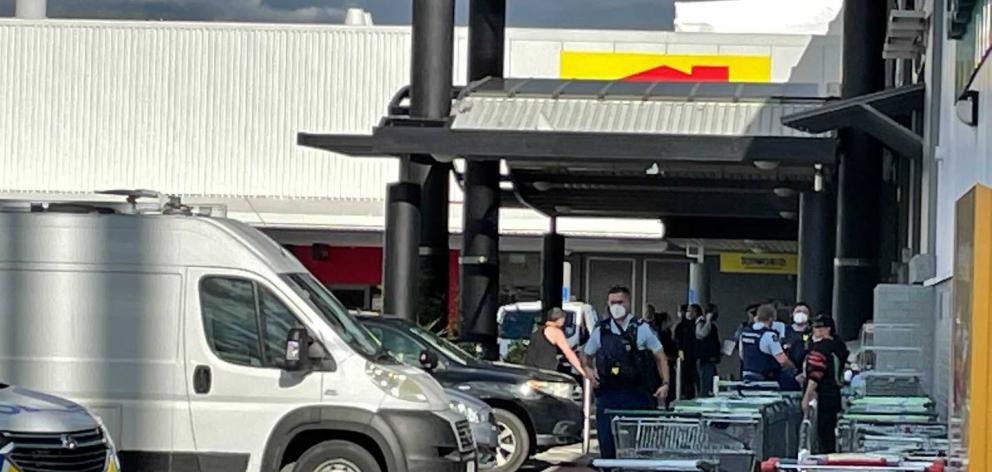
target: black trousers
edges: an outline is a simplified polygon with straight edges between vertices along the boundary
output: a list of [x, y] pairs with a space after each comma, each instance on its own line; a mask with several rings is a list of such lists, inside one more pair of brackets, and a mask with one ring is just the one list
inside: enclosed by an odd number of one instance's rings
[[839, 412], [835, 410], [821, 410], [817, 412], [817, 429], [819, 449], [816, 453], [821, 454], [835, 453], [837, 448], [836, 441], [836, 428], [838, 421], [838, 416]]

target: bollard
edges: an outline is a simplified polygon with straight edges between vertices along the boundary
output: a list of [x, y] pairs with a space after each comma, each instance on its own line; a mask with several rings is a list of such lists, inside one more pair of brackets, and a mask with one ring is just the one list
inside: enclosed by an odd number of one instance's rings
[[583, 425], [582, 448], [583, 455], [589, 455], [591, 436], [591, 424], [590, 420], [591, 412], [591, 382], [587, 377], [583, 381]]
[[675, 398], [677, 401], [681, 399], [682, 391], [682, 366], [683, 360], [680, 355], [679, 359], [677, 360], [676, 371], [676, 396]]

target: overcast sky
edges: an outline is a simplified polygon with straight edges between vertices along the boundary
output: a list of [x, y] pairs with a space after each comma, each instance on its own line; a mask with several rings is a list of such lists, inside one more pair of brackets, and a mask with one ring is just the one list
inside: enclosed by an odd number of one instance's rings
[[[409, 24], [412, 0], [48, 0], [48, 17], [151, 19], [184, 20], [290, 22], [341, 22], [347, 7], [362, 7], [372, 12], [376, 24]], [[672, 30], [674, 11], [673, 0], [508, 0], [508, 22], [511, 26], [534, 27], [643, 29]], [[12, 16], [15, 0], [0, 0], [0, 16]], [[469, 0], [458, 0], [459, 22], [464, 23]]]

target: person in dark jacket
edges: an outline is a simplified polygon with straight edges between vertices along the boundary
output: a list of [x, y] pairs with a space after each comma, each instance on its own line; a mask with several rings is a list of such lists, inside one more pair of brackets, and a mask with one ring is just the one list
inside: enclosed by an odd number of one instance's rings
[[[678, 349], [674, 338], [673, 329], [673, 321], [671, 315], [664, 311], [655, 315], [651, 324], [654, 331], [661, 342], [668, 362], [670, 379], [676, 379], [676, 366], [678, 355]], [[674, 388], [670, 388], [665, 403], [666, 408], [675, 400], [676, 392]]]
[[842, 409], [842, 401], [841, 388], [843, 384], [843, 374], [849, 351], [843, 342], [833, 338], [834, 320], [828, 315], [820, 314], [812, 322], [812, 340], [805, 361], [805, 372], [806, 384], [802, 402], [803, 411], [807, 413], [813, 400], [817, 400], [817, 434], [820, 448], [814, 453], [836, 453], [836, 429], [838, 417]]
[[717, 374], [717, 368], [721, 358], [721, 348], [718, 327], [716, 323], [718, 316], [717, 307], [712, 304], [708, 304], [704, 315], [699, 316], [703, 309], [697, 304], [692, 304], [690, 310], [697, 312], [695, 333], [696, 339], [697, 366], [698, 378], [697, 392], [700, 397], [714, 396], [714, 378]]
[[[810, 342], [811, 332], [809, 323], [811, 310], [809, 306], [802, 302], [798, 302], [794, 307], [792, 311], [792, 323], [786, 327], [785, 336], [783, 336], [782, 343], [788, 357], [797, 367], [801, 367], [805, 359], [808, 346]], [[783, 383], [783, 390], [796, 391], [801, 390], [801, 385], [797, 382], [792, 381]]]
[[681, 361], [682, 370], [681, 375], [681, 399], [692, 399], [696, 397], [696, 387], [698, 382], [697, 367], [697, 342], [695, 332], [695, 315], [688, 305], [681, 305], [679, 310], [681, 315], [679, 323], [675, 328], [674, 336], [678, 349], [678, 357]]

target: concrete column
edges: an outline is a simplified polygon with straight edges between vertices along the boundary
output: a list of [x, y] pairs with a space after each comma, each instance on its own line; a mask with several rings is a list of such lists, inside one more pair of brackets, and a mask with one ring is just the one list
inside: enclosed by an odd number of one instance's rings
[[564, 275], [565, 237], [552, 231], [543, 236], [542, 261], [542, 307], [545, 312], [553, 307], [561, 307], [563, 290]]
[[[461, 318], [460, 337], [481, 342], [484, 358], [498, 359], [496, 314], [498, 309], [499, 271], [499, 247], [500, 167], [498, 161], [479, 161], [469, 160], [466, 164], [464, 189], [463, 224], [462, 282], [460, 286]], [[499, 78], [503, 76], [506, 0], [471, 0], [469, 13], [468, 80], [474, 81], [489, 77]]]
[[[419, 272], [411, 275], [418, 282], [413, 292], [417, 297], [415, 319], [425, 324], [439, 321], [442, 328], [447, 317], [449, 279], [448, 272], [449, 250], [448, 217], [450, 164], [436, 162], [431, 155], [414, 156], [406, 164], [406, 179], [421, 186], [420, 224], [418, 246]], [[454, 0], [418, 0], [413, 3], [413, 16], [410, 113], [412, 117], [442, 120], [450, 113], [453, 62], [454, 14]]]
[[[837, 238], [834, 277], [833, 308], [838, 332], [844, 340], [855, 339], [859, 334], [861, 326], [872, 316], [873, 290], [879, 279], [879, 265], [881, 233], [880, 193], [883, 183], [883, 161], [881, 144], [862, 131], [843, 128], [840, 132], [840, 163], [838, 171]], [[885, 64], [881, 56], [887, 27], [888, 2], [847, 0], [844, 9], [843, 80], [842, 98], [851, 98], [881, 90], [885, 87]]]
[[835, 201], [832, 193], [825, 191], [823, 192], [805, 192], [800, 195], [799, 236], [799, 266], [797, 284], [797, 301], [803, 301], [811, 306], [815, 313], [832, 313], [833, 267], [835, 244]]
[[383, 246], [383, 313], [398, 315], [411, 320], [415, 318], [417, 306], [415, 295], [417, 286], [418, 262], [417, 252], [420, 218], [420, 186], [406, 181], [392, 184], [387, 187], [386, 225]]
[[690, 304], [695, 303], [704, 307], [709, 301], [709, 279], [707, 269], [705, 262], [695, 262], [690, 264], [689, 277], [689, 290], [688, 299]]
[[16, 0], [15, 7], [15, 17], [21, 19], [45, 19], [47, 16], [47, 0]]

